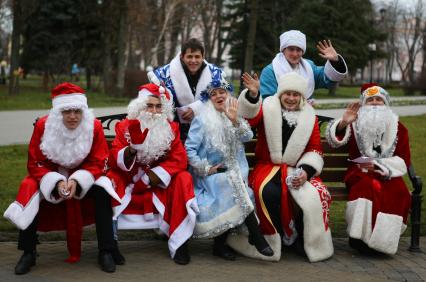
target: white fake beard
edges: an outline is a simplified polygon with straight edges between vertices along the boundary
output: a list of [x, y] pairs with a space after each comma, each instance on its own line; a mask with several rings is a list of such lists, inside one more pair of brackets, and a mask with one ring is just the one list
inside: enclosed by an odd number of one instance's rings
[[41, 139], [40, 149], [49, 160], [66, 168], [72, 169], [80, 165], [90, 152], [93, 143], [94, 117], [93, 111], [85, 108], [84, 107], [82, 121], [76, 129], [67, 129], [63, 123], [63, 117], [61, 111], [52, 109], [46, 121], [44, 133]]
[[142, 111], [139, 116], [139, 120], [141, 124], [141, 130], [144, 131], [147, 127], [149, 130], [148, 134], [143, 144], [141, 149], [137, 151], [137, 162], [145, 164], [150, 164], [166, 154], [170, 150], [171, 144], [175, 137], [174, 133], [168, 121], [166, 113], [159, 114], [155, 114], [144, 111]]
[[397, 121], [397, 117], [390, 108], [384, 105], [382, 106], [370, 106], [362, 106], [358, 113], [358, 117], [356, 122], [357, 132], [358, 135], [365, 147], [364, 149], [368, 151], [372, 150], [373, 148], [381, 145], [383, 136], [393, 122]]
[[300, 112], [299, 110], [295, 111], [287, 111], [286, 109], [282, 109], [282, 115], [285, 120], [286, 120], [290, 127], [294, 127], [297, 125], [297, 121], [300, 114]]
[[[201, 115], [201, 119], [206, 133], [205, 135], [208, 142], [207, 143], [208, 147], [220, 152], [226, 156], [227, 148], [230, 144], [227, 136], [233, 126], [230, 120], [226, 116], [224, 112], [220, 112], [216, 110], [211, 100], [208, 100], [205, 105], [203, 109], [203, 114]], [[228, 101], [225, 102], [228, 103]]]

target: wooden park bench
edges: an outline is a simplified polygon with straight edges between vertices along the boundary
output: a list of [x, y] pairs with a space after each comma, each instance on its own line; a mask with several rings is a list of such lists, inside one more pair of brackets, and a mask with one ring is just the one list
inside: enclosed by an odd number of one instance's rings
[[[323, 137], [322, 144], [324, 155], [324, 167], [320, 176], [329, 189], [333, 201], [346, 201], [348, 197], [348, 192], [343, 181], [348, 164], [348, 146], [343, 146], [339, 148], [331, 148]], [[413, 189], [411, 193], [412, 197], [411, 216], [411, 241], [409, 250], [415, 252], [421, 252], [419, 244], [420, 230], [421, 209], [422, 195], [421, 197], [422, 185], [422, 181], [420, 177], [415, 174], [413, 164], [408, 169], [408, 176], [411, 182]], [[125, 118], [127, 114], [118, 114], [116, 115], [102, 116], [98, 118], [102, 123], [108, 143], [114, 139], [115, 135], [113, 132], [115, 123]], [[256, 138], [245, 144], [246, 154], [249, 165], [251, 169], [255, 166], [255, 156]], [[325, 127], [327, 123], [334, 119], [326, 116], [318, 116], [320, 128]]]

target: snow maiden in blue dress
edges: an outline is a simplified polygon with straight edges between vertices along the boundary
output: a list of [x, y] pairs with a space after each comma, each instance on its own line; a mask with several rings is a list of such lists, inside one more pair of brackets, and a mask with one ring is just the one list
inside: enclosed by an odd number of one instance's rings
[[202, 92], [201, 99], [204, 102], [200, 114], [195, 117], [191, 124], [190, 130], [185, 144], [190, 164], [190, 171], [193, 177], [195, 193], [200, 212], [197, 217], [194, 233], [195, 238], [214, 238], [213, 254], [228, 260], [235, 260], [235, 254], [225, 243], [230, 229], [245, 223], [249, 231], [250, 241], [262, 255], [272, 256], [273, 252], [261, 233], [254, 212], [254, 207], [251, 199], [252, 191], [247, 185], [248, 167], [243, 143], [248, 141], [254, 136], [247, 122], [237, 115], [238, 101], [230, 95], [232, 88], [226, 81], [213, 80], [209, 85], [206, 90]]

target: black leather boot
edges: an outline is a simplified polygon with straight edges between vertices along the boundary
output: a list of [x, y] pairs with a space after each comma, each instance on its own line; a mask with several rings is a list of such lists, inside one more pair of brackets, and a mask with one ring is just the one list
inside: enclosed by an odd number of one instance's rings
[[112, 256], [111, 252], [105, 251], [100, 251], [98, 255], [98, 263], [99, 263], [102, 270], [109, 273], [115, 272], [116, 269], [116, 265]]
[[234, 261], [236, 258], [235, 252], [228, 246], [226, 244], [226, 239], [230, 231], [226, 231], [226, 232], [214, 238], [213, 251], [213, 255], [216, 256], [220, 257], [226, 260], [229, 260]]
[[381, 253], [373, 249], [372, 249], [365, 243], [360, 239], [357, 239], [349, 237], [349, 246], [354, 249], [358, 251], [360, 253], [366, 255], [379, 255], [383, 253]]
[[35, 265], [36, 259], [36, 251], [34, 250], [35, 251], [24, 252], [22, 256], [20, 258], [16, 266], [15, 267], [15, 273], [16, 275], [20, 275], [28, 273], [30, 271], [31, 267]]
[[295, 218], [295, 227], [298, 234], [296, 239], [295, 241], [291, 246], [296, 253], [301, 256], [306, 257], [306, 253], [304, 247], [304, 227], [303, 218], [303, 214], [300, 209], [298, 213], [298, 214]]
[[173, 259], [176, 264], [185, 265], [189, 263], [190, 261], [190, 257], [188, 249], [188, 241], [187, 241], [177, 249], [175, 255]]
[[118, 243], [117, 240], [114, 240], [115, 247], [112, 251], [111, 253], [114, 261], [116, 265], [124, 265], [125, 263], [125, 258], [121, 253], [118, 247]]
[[245, 220], [245, 224], [246, 224], [249, 231], [249, 242], [250, 244], [255, 246], [255, 247], [262, 255], [269, 256], [273, 256], [274, 254], [273, 250], [271, 248], [261, 232], [255, 215], [253, 211], [252, 213], [249, 214]]

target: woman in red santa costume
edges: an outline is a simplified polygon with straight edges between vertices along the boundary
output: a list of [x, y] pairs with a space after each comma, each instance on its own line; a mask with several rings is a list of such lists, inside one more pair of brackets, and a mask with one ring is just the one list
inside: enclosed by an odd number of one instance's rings
[[[256, 202], [256, 209], [262, 231], [275, 252], [272, 260], [280, 260], [282, 243], [286, 245], [295, 245], [300, 252], [305, 252], [311, 263], [329, 258], [333, 253], [333, 248], [331, 234], [328, 224], [328, 215], [331, 198], [329, 192], [318, 176], [322, 170], [323, 162], [319, 128], [314, 110], [306, 101], [308, 83], [299, 73], [291, 72], [280, 77], [276, 94], [265, 99], [263, 103], [259, 93], [247, 92], [239, 96], [239, 113], [248, 120], [251, 126], [257, 129], [258, 140], [255, 152], [257, 163], [249, 178], [249, 185], [253, 188]], [[258, 84], [258, 78], [243, 74], [243, 80], [248, 89], [250, 84]]]
[[68, 250], [70, 254], [67, 262], [76, 262], [80, 260], [82, 227], [96, 222], [96, 229], [98, 238], [99, 260], [102, 270], [109, 272], [115, 272], [115, 263], [121, 263], [122, 257], [120, 256], [113, 240], [112, 219], [112, 212], [109, 195], [119, 199], [112, 187], [104, 184], [109, 180], [103, 175], [108, 157], [108, 149], [100, 121], [96, 120], [92, 112], [88, 107], [84, 90], [76, 85], [69, 83], [63, 83], [52, 89], [52, 102], [53, 106], [49, 114], [41, 118], [36, 122], [29, 146], [27, 167], [29, 175], [25, 177], [20, 186], [16, 200], [5, 211], [4, 216], [20, 229], [18, 249], [25, 251], [15, 268], [15, 274], [23, 274], [29, 272], [36, 260], [36, 246], [37, 238], [36, 231], [66, 230]]
[[114, 211], [114, 218], [118, 229], [148, 229], [157, 228], [169, 237], [168, 244], [170, 255], [177, 264], [189, 264], [190, 258], [187, 247], [187, 240], [192, 236], [198, 207], [196, 203], [191, 175], [186, 171], [187, 165], [187, 155], [180, 139], [178, 123], [173, 122], [173, 105], [168, 92], [163, 87], [152, 84], [147, 84], [140, 87], [138, 97], [129, 103], [127, 118], [116, 125], [116, 137], [112, 144], [110, 163], [111, 169], [107, 175], [111, 180], [121, 200], [121, 204], [115, 202]]
[[347, 108], [342, 117], [330, 123], [326, 134], [329, 144], [334, 147], [338, 147], [349, 144], [349, 157], [351, 161], [345, 176], [345, 181], [349, 194], [346, 210], [347, 231], [350, 246], [361, 252], [371, 253], [376, 251], [388, 254], [393, 254], [397, 252], [400, 235], [405, 231], [411, 202], [411, 197], [402, 177], [407, 172], [407, 168], [410, 164], [410, 153], [407, 129], [398, 120], [398, 116], [389, 108], [390, 98], [386, 90], [374, 84], [363, 85], [360, 102], [351, 103]]

